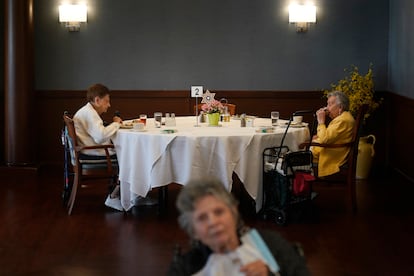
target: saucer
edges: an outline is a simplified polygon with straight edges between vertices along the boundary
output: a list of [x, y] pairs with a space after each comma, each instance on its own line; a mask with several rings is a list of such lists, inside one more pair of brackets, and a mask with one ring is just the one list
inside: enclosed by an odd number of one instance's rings
[[[308, 126], [308, 123], [302, 122], [301, 123], [291, 122], [292, 123], [288, 126], [290, 127], [295, 128], [299, 128]], [[282, 124], [278, 124], [278, 127], [285, 128], [289, 125], [287, 124], [289, 123], [284, 123]]]
[[299, 123], [291, 124], [291, 127], [295, 128], [299, 128], [308, 126], [308, 123], [302, 122]]

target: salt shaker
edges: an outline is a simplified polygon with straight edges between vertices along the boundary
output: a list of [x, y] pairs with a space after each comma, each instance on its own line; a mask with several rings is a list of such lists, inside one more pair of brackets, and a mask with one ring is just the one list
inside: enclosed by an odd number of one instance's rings
[[243, 114], [242, 113], [241, 118], [240, 122], [241, 122], [240, 126], [242, 127], [246, 127], [246, 117], [245, 116], [247, 115]]
[[205, 118], [204, 113], [203, 111], [200, 111], [199, 116], [199, 121], [200, 123], [204, 123], [205, 122]]
[[170, 117], [170, 113], [165, 113], [165, 126], [170, 126], [171, 122]]

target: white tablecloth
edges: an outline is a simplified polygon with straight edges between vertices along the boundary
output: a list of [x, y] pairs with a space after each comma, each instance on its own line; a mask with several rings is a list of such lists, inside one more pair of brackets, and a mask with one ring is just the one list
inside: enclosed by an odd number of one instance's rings
[[[153, 188], [175, 183], [184, 185], [194, 179], [205, 179], [213, 176], [221, 180], [229, 191], [231, 190], [232, 180], [232, 173], [235, 172], [252, 198], [256, 201], [257, 211], [262, 205], [262, 152], [266, 147], [279, 146], [285, 129], [280, 127], [276, 128], [274, 133], [259, 133], [255, 130], [260, 126], [271, 126], [271, 119], [255, 118], [253, 127], [240, 128], [240, 120], [233, 120], [229, 123], [221, 123], [222, 127], [210, 127], [204, 123], [195, 128], [197, 118], [193, 117], [176, 117], [176, 127], [169, 127], [155, 128], [153, 119], [148, 119], [145, 133], [127, 129], [120, 129], [114, 139], [120, 169], [119, 176], [121, 183], [121, 201], [125, 210], [129, 210], [133, 205], [133, 200], [137, 195], [144, 196]], [[298, 150], [298, 145], [309, 138], [309, 131], [307, 127], [300, 128], [290, 128], [286, 137], [285, 144], [292, 150]], [[166, 129], [173, 129], [178, 132], [170, 134], [161, 133]]]

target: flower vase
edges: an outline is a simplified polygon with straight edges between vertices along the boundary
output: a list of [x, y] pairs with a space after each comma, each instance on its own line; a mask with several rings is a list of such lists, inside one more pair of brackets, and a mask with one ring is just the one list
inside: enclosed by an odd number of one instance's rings
[[375, 153], [374, 146], [376, 141], [376, 137], [372, 134], [364, 137], [360, 137], [358, 148], [357, 164], [356, 173], [356, 179], [367, 179], [369, 175], [371, 169], [372, 163]]
[[219, 125], [220, 113], [212, 113], [208, 114], [209, 127], [210, 126], [217, 126]]

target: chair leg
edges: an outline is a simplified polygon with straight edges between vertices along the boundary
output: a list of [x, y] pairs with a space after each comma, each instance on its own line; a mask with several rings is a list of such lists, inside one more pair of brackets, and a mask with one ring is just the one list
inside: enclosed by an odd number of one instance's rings
[[352, 211], [353, 214], [356, 214], [357, 210], [357, 206], [356, 189], [356, 184], [355, 179], [351, 178], [347, 178], [348, 193], [349, 191], [348, 198], [349, 196], [348, 203], [349, 201], [348, 205]]
[[351, 196], [352, 212], [354, 214], [356, 214], [357, 210], [357, 204], [356, 191], [356, 187], [355, 178], [352, 182], [351, 180], [350, 186], [351, 184]]
[[68, 203], [68, 215], [71, 215], [72, 211], [76, 196], [79, 180], [79, 173], [75, 173], [74, 177], [74, 181], [73, 182], [71, 194]]
[[167, 185], [159, 188], [158, 193], [158, 210], [160, 214], [166, 213], [167, 209], [168, 197], [168, 185]]
[[68, 202], [69, 197], [71, 192], [71, 188], [70, 175], [65, 169], [63, 180], [64, 184], [63, 183], [62, 200], [63, 206], [66, 206]]

